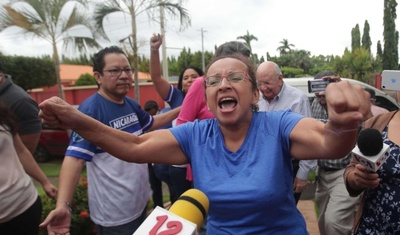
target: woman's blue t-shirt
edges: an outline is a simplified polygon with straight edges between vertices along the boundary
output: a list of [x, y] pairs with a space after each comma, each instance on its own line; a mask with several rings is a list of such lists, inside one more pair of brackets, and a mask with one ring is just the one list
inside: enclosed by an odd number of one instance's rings
[[207, 229], [207, 234], [308, 234], [304, 219], [295, 204], [292, 187], [293, 183], [289, 136], [292, 130], [302, 116], [289, 111], [279, 111], [275, 112], [255, 112], [247, 135], [241, 147], [234, 153], [225, 148], [224, 139], [215, 119], [196, 121], [170, 129], [177, 140], [192, 166], [193, 170], [194, 187], [205, 193], [209, 199], [210, 205], [208, 214]]

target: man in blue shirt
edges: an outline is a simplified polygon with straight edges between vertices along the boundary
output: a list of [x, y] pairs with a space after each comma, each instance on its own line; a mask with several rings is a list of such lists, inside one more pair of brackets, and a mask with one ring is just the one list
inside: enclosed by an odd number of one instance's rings
[[[49, 233], [54, 231], [54, 224], [64, 228], [65, 232], [69, 232], [70, 222], [70, 214], [67, 208], [73, 197], [74, 190], [80, 178], [81, 171], [86, 164], [87, 171], [90, 217], [96, 225], [97, 234], [131, 235], [140, 225], [146, 217], [147, 205], [150, 198], [150, 191], [147, 164], [128, 163], [117, 159], [102, 149], [84, 139], [74, 131], [62, 165], [59, 180], [59, 189], [56, 207], [51, 213], [56, 213], [55, 217], [51, 218], [51, 223], [48, 227]], [[139, 136], [145, 132], [156, 129], [167, 124], [177, 117], [179, 110], [177, 109], [154, 118], [141, 108], [137, 102], [127, 96], [132, 84], [132, 71], [128, 58], [119, 47], [113, 46], [100, 50], [94, 57], [93, 68], [94, 76], [99, 87], [99, 91], [86, 99], [79, 107], [80, 111], [113, 128]], [[50, 222], [46, 220], [43, 226]]]

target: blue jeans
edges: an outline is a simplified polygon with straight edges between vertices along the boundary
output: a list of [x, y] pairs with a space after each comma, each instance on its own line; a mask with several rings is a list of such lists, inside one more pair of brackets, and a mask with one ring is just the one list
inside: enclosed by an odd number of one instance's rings
[[153, 207], [154, 209], [157, 205], [158, 206], [163, 208], [163, 200], [162, 183], [160, 179], [156, 176], [154, 166], [150, 163], [148, 163], [148, 166], [149, 178], [152, 191]]
[[177, 198], [178, 198], [186, 191], [192, 188], [192, 182], [187, 180], [186, 179], [186, 172], [187, 168], [177, 167], [173, 166], [169, 166], [169, 171], [171, 179], [172, 187]]
[[99, 225], [96, 224], [96, 227], [97, 235], [132, 235], [139, 227], [144, 221], [146, 219], [147, 215], [147, 205], [146, 205], [141, 215], [136, 219], [132, 221], [122, 225], [110, 227], [106, 227]]
[[171, 204], [176, 201], [177, 197], [174, 193], [174, 191], [172, 187], [170, 174], [169, 171], [169, 167], [171, 166], [164, 164], [154, 164], [153, 167], [155, 175], [158, 179], [166, 183], [168, 187], [170, 194], [170, 198]]

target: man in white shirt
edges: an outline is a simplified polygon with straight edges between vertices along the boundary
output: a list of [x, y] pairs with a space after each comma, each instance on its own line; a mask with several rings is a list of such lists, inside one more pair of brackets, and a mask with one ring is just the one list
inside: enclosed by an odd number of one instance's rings
[[[257, 83], [260, 91], [260, 96], [258, 104], [260, 111], [273, 111], [289, 109], [306, 117], [311, 117], [311, 110], [309, 101], [306, 95], [298, 89], [284, 83], [282, 73], [278, 65], [273, 62], [267, 61], [259, 65], [256, 74]], [[300, 161], [293, 159], [292, 163], [293, 167], [294, 182], [293, 186], [296, 205], [303, 191], [304, 191], [308, 184], [308, 175], [311, 170], [317, 166], [317, 160], [304, 160]]]

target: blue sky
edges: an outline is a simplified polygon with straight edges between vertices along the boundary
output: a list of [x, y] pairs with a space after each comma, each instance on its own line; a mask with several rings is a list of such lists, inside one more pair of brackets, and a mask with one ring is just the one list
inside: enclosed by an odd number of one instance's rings
[[[257, 37], [258, 41], [252, 41], [253, 52], [264, 55], [268, 52], [272, 55], [278, 55], [276, 48], [280, 46], [279, 42], [285, 39], [295, 45], [295, 49], [302, 49], [310, 51], [312, 55], [341, 55], [346, 47], [350, 48], [351, 42], [351, 29], [358, 23], [362, 34], [365, 19], [370, 23], [370, 34], [372, 41], [372, 52], [376, 53], [376, 44], [379, 39], [383, 46], [383, 1], [369, 0], [255, 0], [187, 0], [184, 6], [188, 9], [192, 22], [191, 27], [180, 33], [177, 20], [168, 19], [166, 30], [167, 55], [178, 55], [183, 47], [189, 48], [193, 51], [202, 50], [201, 28], [204, 30], [204, 50], [213, 51], [215, 45], [219, 45], [227, 41], [235, 40], [239, 36], [244, 35], [247, 31]], [[52, 53], [51, 45], [47, 42], [18, 34], [17, 30], [11, 28], [0, 33], [0, 51], [6, 54], [12, 54], [28, 56], [38, 56]], [[102, 42], [101, 46], [120, 45], [118, 41], [130, 34], [130, 20], [121, 14], [113, 14], [106, 22], [106, 30], [111, 42]], [[138, 18], [139, 53], [148, 56], [149, 52], [149, 46], [148, 41], [152, 34], [160, 32], [160, 27], [158, 23], [149, 20], [146, 14], [142, 14]], [[400, 28], [400, 23], [397, 19], [396, 26]], [[3, 5], [8, 0], [0, 0]], [[58, 45], [62, 54], [62, 49], [61, 45]]]

